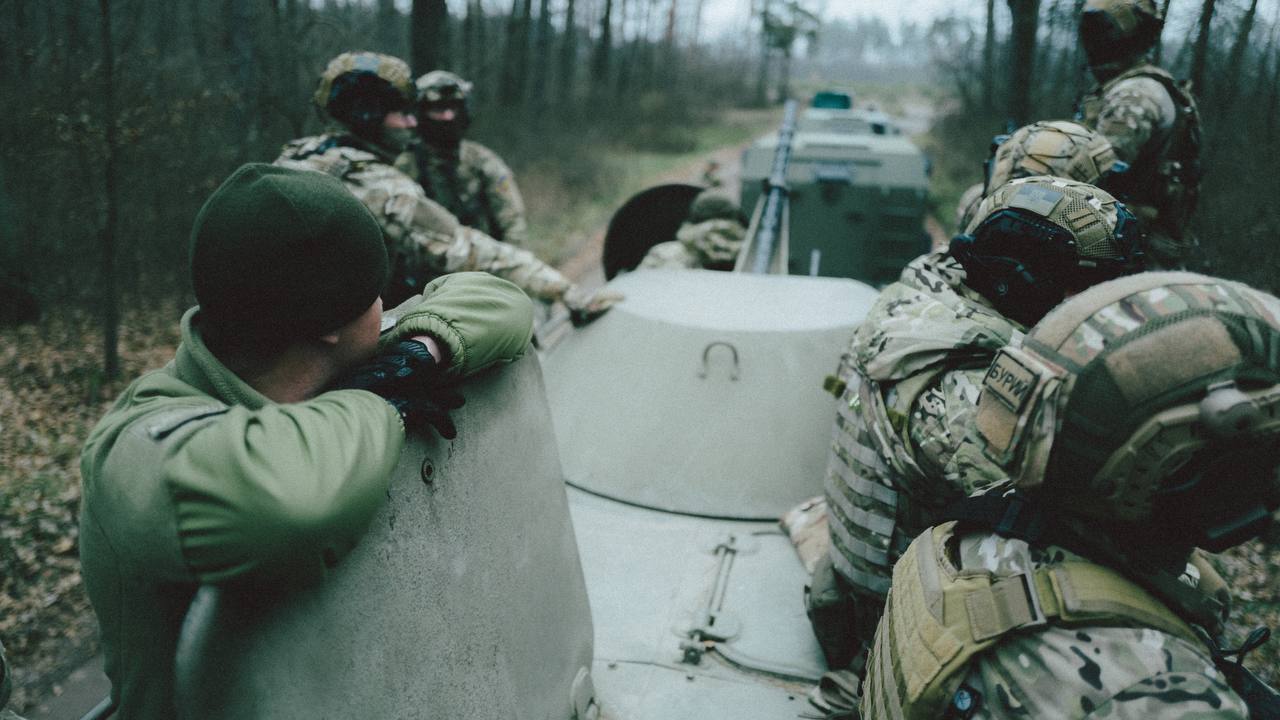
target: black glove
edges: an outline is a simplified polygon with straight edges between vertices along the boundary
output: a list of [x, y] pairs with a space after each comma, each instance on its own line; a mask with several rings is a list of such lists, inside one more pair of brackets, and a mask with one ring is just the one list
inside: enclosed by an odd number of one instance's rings
[[457, 431], [448, 413], [462, 406], [465, 400], [456, 390], [433, 384], [439, 373], [436, 361], [424, 344], [415, 340], [402, 340], [365, 363], [354, 368], [345, 376], [334, 383], [333, 389], [363, 389], [379, 395], [395, 409], [408, 429], [417, 430], [432, 426], [444, 439], [456, 438]]

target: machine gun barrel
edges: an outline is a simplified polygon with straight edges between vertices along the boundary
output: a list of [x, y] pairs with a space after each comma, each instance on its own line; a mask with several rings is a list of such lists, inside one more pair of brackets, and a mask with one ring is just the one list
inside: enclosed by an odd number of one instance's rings
[[771, 171], [765, 183], [765, 192], [762, 197], [763, 209], [759, 214], [749, 245], [751, 249], [751, 272], [762, 274], [769, 272], [785, 229], [786, 207], [788, 191], [786, 176], [791, 154], [791, 148], [795, 131], [797, 104], [795, 100], [787, 100], [784, 111], [784, 117], [779, 133]]

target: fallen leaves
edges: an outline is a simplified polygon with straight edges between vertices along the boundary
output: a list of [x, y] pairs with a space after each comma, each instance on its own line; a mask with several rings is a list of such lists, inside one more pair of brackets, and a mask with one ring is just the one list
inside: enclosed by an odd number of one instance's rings
[[75, 666], [96, 652], [96, 626], [82, 585], [78, 553], [79, 451], [90, 429], [126, 384], [144, 371], [166, 363], [176, 346], [180, 308], [170, 305], [126, 313], [121, 330], [122, 379], [106, 383], [99, 368], [100, 338], [95, 318], [82, 312], [57, 312], [40, 324], [0, 330], [0, 635], [14, 669], [16, 684], [12, 707], [20, 712]]

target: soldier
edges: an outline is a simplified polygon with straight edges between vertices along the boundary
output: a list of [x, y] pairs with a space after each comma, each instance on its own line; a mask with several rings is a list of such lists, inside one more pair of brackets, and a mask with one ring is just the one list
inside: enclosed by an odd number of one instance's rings
[[118, 717], [140, 720], [175, 717], [173, 667], [181, 622], [200, 585], [240, 583], [266, 588], [318, 578], [354, 546], [383, 500], [407, 430], [432, 426], [447, 439], [456, 434], [448, 413], [463, 401], [451, 387], [456, 380], [523, 355], [531, 337], [532, 303], [515, 285], [486, 273], [460, 273], [436, 279], [419, 295], [384, 316], [380, 296], [389, 268], [382, 232], [375, 217], [332, 176], [262, 164], [240, 167], [208, 200], [196, 218], [191, 241], [191, 278], [198, 304], [181, 321], [182, 340], [173, 362], [134, 381], [91, 433], [82, 455], [83, 501], [80, 527], [82, 574], [100, 626], [105, 665]]
[[640, 264], [641, 268], [666, 268], [731, 270], [743, 245], [746, 229], [742, 222], [740, 208], [732, 199], [714, 190], [705, 190], [694, 199], [687, 218], [677, 231], [675, 240], [657, 244], [650, 249]]
[[417, 95], [406, 64], [397, 58], [370, 52], [344, 53], [333, 59], [322, 74], [314, 98], [321, 110], [343, 127], [342, 131], [294, 140], [286, 145], [276, 165], [322, 171], [337, 177], [372, 212], [382, 226], [392, 261], [391, 281], [384, 295], [391, 305], [417, 293], [435, 276], [466, 270], [483, 270], [510, 280], [535, 299], [549, 302], [564, 301], [576, 323], [587, 322], [605, 311], [621, 297], [607, 291], [591, 296], [527, 251], [499, 241], [474, 228], [461, 224], [451, 213], [427, 197], [419, 185], [391, 164], [408, 146], [417, 122], [409, 111]]
[[1067, 296], [1099, 282], [1140, 270], [1135, 218], [1109, 195], [1093, 186], [1059, 178], [1033, 177], [1007, 182], [983, 202], [967, 234], [954, 237], [949, 250], [926, 255], [907, 265], [899, 280], [885, 288], [854, 337], [828, 389], [840, 397], [826, 482], [831, 547], [812, 578], [807, 601], [814, 628], [831, 668], [849, 668], [828, 678], [849, 690], [827, 693], [825, 710], [847, 709], [890, 584], [890, 570], [912, 537], [931, 524], [943, 505], [1004, 479], [1002, 470], [960, 451], [990, 358], [1004, 345], [1018, 342], [1026, 329]]
[[1127, 172], [1128, 166], [1117, 158], [1114, 150], [1105, 137], [1075, 122], [1055, 120], [1031, 123], [1006, 136], [997, 136], [993, 142], [990, 158], [984, 163], [985, 182], [967, 189], [957, 206], [957, 233], [967, 228], [982, 199], [1010, 180], [1038, 175], [1048, 175], [1094, 185], [1113, 193], [1118, 178]]
[[1098, 85], [1081, 100], [1077, 113], [1084, 124], [1107, 137], [1119, 158], [1131, 166], [1123, 190], [1116, 189], [1147, 227], [1147, 259], [1153, 267], [1171, 269], [1184, 266], [1194, 241], [1186, 234], [1186, 225], [1197, 204], [1200, 178], [1200, 117], [1188, 84], [1176, 82], [1168, 72], [1148, 62], [1147, 55], [1160, 36], [1164, 20], [1154, 0], [1086, 0], [1078, 31], [1089, 65]]
[[447, 209], [463, 224], [477, 229], [498, 240], [522, 247], [528, 247], [528, 233], [524, 203], [511, 170], [498, 155], [484, 145], [462, 138], [471, 122], [470, 101], [471, 83], [448, 71], [435, 70], [418, 78], [415, 84], [418, 96], [415, 112], [418, 121], [417, 132], [421, 141], [399, 157], [396, 166], [419, 183], [429, 197]]
[[1000, 350], [986, 375], [971, 431], [972, 447], [1011, 478], [998, 491], [962, 501], [913, 541], [894, 569], [892, 588], [868, 667], [861, 715], [866, 718], [1244, 718], [1252, 715], [1241, 695], [1257, 698], [1266, 691], [1218, 646], [1230, 592], [1206, 581], [1191, 549], [1219, 552], [1261, 534], [1280, 505], [1280, 419], [1280, 299], [1240, 284], [1188, 273], [1145, 273], [1099, 285], [1073, 298], [1035, 325], [1023, 343]]

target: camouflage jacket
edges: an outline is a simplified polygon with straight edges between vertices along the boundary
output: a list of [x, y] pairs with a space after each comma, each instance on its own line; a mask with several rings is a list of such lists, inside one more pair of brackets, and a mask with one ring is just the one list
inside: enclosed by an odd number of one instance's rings
[[[1049, 717], [1064, 718], [1247, 718], [1247, 707], [1215, 668], [1207, 648], [1158, 630], [1148, 628], [1051, 625], [1037, 632], [1010, 633], [972, 662], [960, 686], [973, 689], [983, 699], [973, 718]], [[981, 533], [962, 537], [959, 542], [959, 566], [965, 570], [1010, 574], [1037, 568], [1047, 563], [1082, 559], [1059, 547], [1039, 550], [1022, 541]], [[1193, 566], [1189, 566], [1182, 582], [1193, 587], [1199, 582]]]
[[677, 231], [676, 240], [657, 244], [649, 250], [639, 266], [645, 268], [699, 268], [727, 270], [732, 268], [744, 241], [745, 230], [739, 222], [727, 219], [712, 219], [699, 223], [685, 222]]
[[287, 144], [275, 164], [324, 172], [338, 177], [381, 223], [394, 271], [383, 301], [392, 305], [419, 292], [431, 279], [444, 274], [468, 270], [486, 271], [510, 281], [534, 298], [549, 302], [560, 300], [572, 285], [563, 275], [527, 251], [499, 241], [478, 230], [462, 224], [442, 206], [428, 198], [418, 184], [391, 165], [389, 160], [349, 135], [322, 135], [298, 139]]
[[1184, 249], [1176, 247], [1183, 236], [1184, 226], [1198, 202], [1200, 175], [1200, 121], [1197, 106], [1187, 87], [1176, 82], [1169, 73], [1153, 65], [1143, 63], [1129, 69], [1096, 88], [1080, 102], [1078, 116], [1084, 124], [1105, 136], [1111, 143], [1118, 157], [1132, 167], [1117, 187], [1121, 197], [1155, 233], [1157, 243], [1167, 238], [1175, 247], [1155, 247], [1156, 265], [1169, 266], [1177, 258], [1164, 258], [1169, 253], [1180, 253]]
[[992, 357], [1001, 346], [1022, 341], [1023, 328], [997, 314], [983, 298], [964, 285], [965, 271], [945, 252], [921, 257], [909, 264], [898, 281], [885, 288], [854, 337], [842, 363], [841, 378], [847, 383], [839, 402], [826, 483], [832, 538], [831, 558], [836, 570], [858, 590], [882, 598], [889, 588], [892, 564], [915, 535], [934, 523], [934, 513], [950, 500], [983, 489], [1005, 476], [979, 452], [971, 452], [965, 429], [972, 420], [983, 378]]
[[511, 170], [495, 152], [478, 143], [464, 140], [452, 152], [426, 143], [416, 143], [411, 150], [397, 158], [396, 167], [419, 183], [427, 195], [455, 215], [462, 224], [475, 228], [498, 240], [522, 247], [528, 247], [528, 231], [524, 202]]

